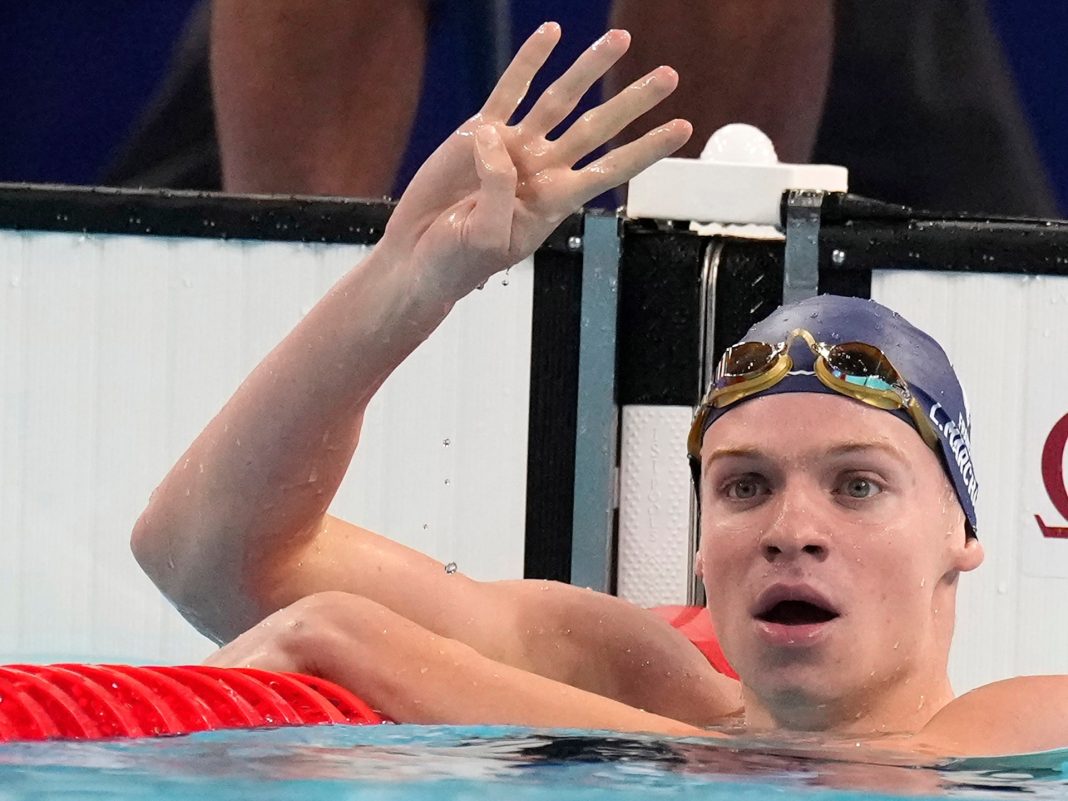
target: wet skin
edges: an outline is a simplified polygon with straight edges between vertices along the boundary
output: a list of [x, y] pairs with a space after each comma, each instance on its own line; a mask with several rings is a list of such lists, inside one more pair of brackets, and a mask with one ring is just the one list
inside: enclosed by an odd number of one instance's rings
[[754, 399], [716, 421], [707, 437], [703, 540], [699, 560], [725, 649], [744, 679], [744, 686], [715, 672], [684, 637], [658, 618], [617, 598], [551, 582], [473, 580], [416, 551], [327, 513], [354, 453], [367, 404], [385, 379], [440, 324], [456, 302], [493, 274], [526, 257], [576, 207], [678, 149], [690, 135], [689, 123], [674, 119], [580, 169], [573, 165], [668, 96], [678, 83], [673, 69], [658, 68], [550, 139], [581, 96], [628, 49], [629, 34], [612, 30], [585, 52], [519, 120], [510, 119], [561, 33], [547, 23], [525, 43], [482, 109], [445, 141], [416, 174], [373, 253], [344, 276], [254, 370], [166, 476], [134, 528], [132, 546], [146, 572], [194, 625], [221, 645], [211, 663], [311, 672], [346, 685], [397, 720], [432, 723], [501, 723], [704, 735], [702, 727], [739, 719], [750, 729], [798, 728], [900, 735], [880, 742], [907, 751], [982, 755], [1065, 745], [1066, 677], [1032, 677], [993, 684], [952, 701], [945, 675], [957, 575], [981, 562], [981, 547], [963, 537], [962, 519], [934, 456], [905, 423], [842, 398], [811, 396]]
[[702, 527], [698, 564], [722, 648], [744, 681], [747, 719], [753, 726], [846, 731], [902, 731], [918, 729], [953, 697], [946, 674], [959, 576], [982, 562], [982, 544], [965, 536], [963, 515], [938, 459], [907, 422], [848, 398], [823, 394], [784, 394], [756, 398], [740, 404], [709, 426], [702, 452]]

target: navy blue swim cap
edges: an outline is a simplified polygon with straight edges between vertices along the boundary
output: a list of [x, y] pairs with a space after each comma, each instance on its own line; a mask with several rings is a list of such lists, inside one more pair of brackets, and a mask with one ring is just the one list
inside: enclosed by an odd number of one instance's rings
[[[945, 352], [934, 339], [908, 322], [899, 314], [873, 301], [841, 296], [822, 295], [780, 308], [750, 329], [743, 340], [775, 344], [785, 341], [792, 330], [803, 327], [818, 341], [830, 345], [847, 342], [860, 342], [875, 346], [885, 354], [907, 384], [938, 435], [943, 465], [952, 483], [967, 520], [970, 535], [977, 531], [976, 508], [978, 485], [972, 460], [970, 438], [971, 419], [964, 392]], [[838, 393], [826, 386], [813, 374], [815, 357], [804, 342], [795, 341], [790, 352], [794, 363], [789, 376], [754, 396], [795, 392]], [[723, 407], [708, 410], [701, 435], [717, 419], [745, 400]], [[915, 429], [915, 423], [905, 410], [891, 410], [899, 417]]]

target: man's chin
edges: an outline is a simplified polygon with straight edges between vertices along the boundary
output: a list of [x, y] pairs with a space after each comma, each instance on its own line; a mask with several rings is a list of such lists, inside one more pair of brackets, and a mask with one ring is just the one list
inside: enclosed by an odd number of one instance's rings
[[831, 705], [846, 692], [849, 681], [842, 671], [842, 665], [849, 664], [849, 654], [835, 654], [829, 647], [782, 648], [768, 647], [762, 643], [755, 650], [754, 659], [743, 659], [734, 665], [745, 685], [769, 706], [797, 708]]

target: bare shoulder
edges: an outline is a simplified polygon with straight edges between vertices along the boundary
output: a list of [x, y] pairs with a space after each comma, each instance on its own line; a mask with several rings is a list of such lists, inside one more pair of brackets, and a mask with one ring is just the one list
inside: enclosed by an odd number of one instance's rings
[[936, 750], [943, 754], [961, 756], [998, 755], [1030, 752], [1068, 747], [1068, 675], [1044, 675], [1011, 678], [986, 685], [959, 696], [939, 711], [915, 737], [917, 747]]
[[501, 582], [515, 595], [516, 621], [531, 669], [541, 674], [636, 707], [698, 725], [711, 725], [739, 712], [741, 707], [740, 684], [716, 671], [687, 638], [657, 616], [617, 597], [560, 583], [544, 581]]

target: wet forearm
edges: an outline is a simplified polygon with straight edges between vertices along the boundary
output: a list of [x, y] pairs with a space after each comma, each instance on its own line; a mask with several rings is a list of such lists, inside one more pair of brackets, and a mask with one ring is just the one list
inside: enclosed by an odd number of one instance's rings
[[392, 719], [409, 723], [469, 725], [519, 725], [536, 727], [605, 729], [679, 735], [704, 735], [701, 729], [492, 660], [459, 641], [438, 636], [381, 606], [360, 597], [329, 592], [306, 602], [308, 625], [298, 626], [290, 652], [304, 654], [308, 665], [320, 675], [349, 688]]
[[249, 573], [312, 536], [344, 476], [355, 448], [366, 403], [393, 369], [434, 330], [453, 305], [434, 292], [424, 292], [406, 262], [389, 254], [385, 242], [334, 287], [252, 373], [171, 470], [153, 496], [134, 530], [133, 545], [138, 559], [164, 592], [183, 608], [196, 607], [198, 621], [208, 622], [230, 604], [255, 604], [256, 596], [244, 585]]

